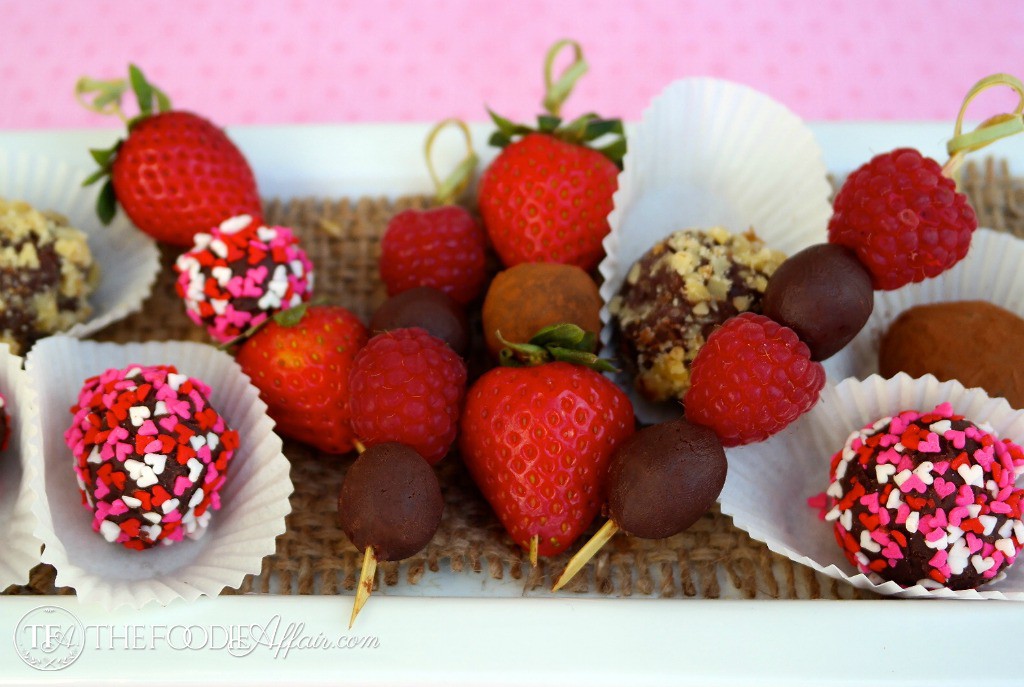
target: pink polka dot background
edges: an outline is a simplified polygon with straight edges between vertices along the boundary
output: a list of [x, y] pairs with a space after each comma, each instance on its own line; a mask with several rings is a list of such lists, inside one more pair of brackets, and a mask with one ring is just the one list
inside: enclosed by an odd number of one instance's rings
[[[966, 90], [980, 77], [996, 71], [1024, 72], [1024, 3], [1019, 0], [863, 0], [857, 1], [745, 0], [577, 0], [543, 1], [395, 0], [322, 2], [318, 0], [132, 0], [0, 0], [0, 129], [105, 126], [113, 123], [80, 107], [71, 93], [77, 76], [122, 76], [132, 60], [171, 95], [176, 107], [201, 111], [219, 124], [330, 123], [385, 121], [434, 121], [452, 115], [478, 122], [486, 117], [484, 105], [517, 118], [531, 117], [540, 109], [542, 54], [555, 39], [568, 36], [581, 41], [592, 68], [565, 109], [568, 116], [589, 110], [636, 120], [651, 98], [672, 80], [686, 76], [711, 75], [747, 83], [781, 100], [805, 118], [820, 120], [951, 120]], [[978, 113], [1012, 106], [1013, 99], [1006, 93], [987, 96]]]

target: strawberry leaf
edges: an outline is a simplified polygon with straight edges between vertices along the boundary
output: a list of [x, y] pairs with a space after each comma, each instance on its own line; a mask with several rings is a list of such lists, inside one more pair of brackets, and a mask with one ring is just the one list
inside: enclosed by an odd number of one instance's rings
[[540, 115], [538, 118], [538, 130], [543, 133], [554, 133], [562, 122], [560, 117], [549, 115]]
[[309, 304], [305, 302], [293, 307], [279, 312], [273, 316], [273, 320], [278, 324], [285, 327], [293, 327], [299, 324], [308, 310]]
[[129, 77], [132, 88], [136, 96], [141, 115], [148, 115], [152, 113], [154, 95], [152, 86], [148, 82], [140, 69], [135, 64], [129, 64]]
[[591, 141], [606, 135], [624, 135], [624, 127], [622, 121], [618, 119], [601, 119], [596, 117], [587, 121], [584, 134], [584, 141]]
[[90, 175], [82, 182], [81, 186], [85, 187], [89, 186], [103, 178], [108, 176], [109, 173], [107, 169], [102, 168], [97, 170]]
[[97, 214], [101, 221], [105, 225], [109, 225], [116, 213], [117, 203], [112, 181], [108, 178], [97, 197], [96, 208]]

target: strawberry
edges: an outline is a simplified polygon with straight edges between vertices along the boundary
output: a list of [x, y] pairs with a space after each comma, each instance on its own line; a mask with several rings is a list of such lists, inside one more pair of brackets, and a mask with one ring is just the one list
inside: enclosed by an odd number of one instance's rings
[[513, 344], [503, 354], [503, 363], [528, 366], [495, 368], [478, 379], [468, 392], [462, 420], [460, 446], [462, 457], [472, 476], [515, 543], [542, 557], [563, 552], [589, 525], [604, 502], [607, 472], [612, 451], [634, 432], [633, 409], [627, 396], [613, 382], [585, 364], [607, 370], [606, 363], [587, 351], [593, 349], [594, 337], [574, 325], [558, 325], [541, 330], [528, 344]]
[[[104, 223], [110, 223], [118, 202], [137, 227], [158, 240], [180, 246], [192, 246], [195, 233], [209, 230], [230, 217], [246, 214], [260, 221], [262, 210], [255, 178], [244, 156], [222, 130], [203, 117], [189, 112], [172, 110], [167, 95], [147, 82], [139, 68], [130, 65], [130, 82], [139, 104], [140, 114], [128, 122], [128, 136], [109, 149], [89, 151], [101, 168], [85, 181], [86, 186], [109, 176], [97, 199], [97, 212]], [[127, 86], [123, 81], [99, 81], [82, 79], [77, 87], [78, 93], [99, 92], [91, 109], [120, 112], [119, 98]]]
[[[546, 67], [547, 95], [544, 102], [548, 114], [539, 116], [537, 130], [512, 122], [491, 112], [491, 117], [499, 129], [491, 138], [491, 143], [504, 149], [482, 174], [478, 189], [478, 204], [486, 230], [502, 262], [508, 267], [524, 262], [554, 262], [572, 264], [589, 271], [596, 267], [603, 255], [602, 242], [610, 230], [607, 217], [613, 206], [612, 197], [617, 187], [618, 166], [625, 151], [622, 123], [618, 120], [605, 120], [588, 113], [564, 125], [558, 111], [574, 84], [586, 69], [579, 46], [572, 41], [561, 41], [549, 50]], [[576, 59], [561, 79], [553, 84], [550, 72], [555, 53], [567, 45], [575, 47]], [[606, 136], [612, 141], [598, 150], [586, 145]]]
[[258, 389], [280, 434], [305, 442], [327, 453], [344, 453], [354, 449], [348, 379], [355, 355], [367, 341], [367, 330], [357, 317], [343, 307], [301, 305], [276, 315], [244, 343], [237, 354], [237, 362]]

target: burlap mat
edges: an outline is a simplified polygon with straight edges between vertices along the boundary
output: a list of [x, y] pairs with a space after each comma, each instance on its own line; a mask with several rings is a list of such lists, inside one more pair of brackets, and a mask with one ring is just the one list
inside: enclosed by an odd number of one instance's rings
[[[687, 531], [670, 539], [654, 541], [617, 536], [568, 587], [566, 593], [597, 590], [600, 594], [756, 598], [869, 598], [873, 596], [793, 563], [751, 539], [715, 509]], [[331, 594], [353, 589], [361, 557], [336, 525], [336, 499], [343, 474], [353, 457], [325, 457], [297, 442], [286, 441], [285, 452], [292, 464], [292, 478], [296, 486], [286, 532], [278, 540], [276, 554], [265, 558], [261, 574], [248, 577], [240, 588], [225, 593]], [[378, 274], [379, 237], [391, 215], [403, 209], [426, 205], [425, 198], [334, 200], [302, 199], [267, 202], [266, 221], [296, 228], [317, 269], [317, 293], [352, 310], [366, 321], [385, 296]], [[424, 551], [403, 564], [382, 564], [377, 582], [417, 584], [426, 572], [447, 567], [456, 573], [521, 579], [524, 591], [548, 587], [567, 562], [566, 556], [543, 562], [532, 570], [491, 513], [456, 455], [451, 455], [438, 466], [446, 501], [445, 517], [437, 534]], [[96, 338], [113, 341], [184, 339], [209, 341], [186, 317], [173, 291], [172, 251], [164, 250], [164, 269], [143, 312], [109, 328]], [[982, 225], [1024, 236], [1024, 180], [1011, 178], [1006, 162], [989, 159], [980, 166], [968, 166], [963, 180]], [[54, 569], [41, 564], [33, 570], [29, 586], [9, 588], [6, 593], [25, 594], [74, 593], [69, 589], [54, 589]], [[325, 461], [336, 469], [323, 471]]]

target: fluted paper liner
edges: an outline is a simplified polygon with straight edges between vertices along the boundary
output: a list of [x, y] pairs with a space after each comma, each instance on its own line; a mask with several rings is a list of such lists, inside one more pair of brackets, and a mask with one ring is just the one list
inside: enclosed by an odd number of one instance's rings
[[829, 379], [837, 381], [850, 377], [863, 378], [879, 372], [878, 354], [882, 337], [894, 321], [904, 312], [914, 306], [936, 303], [973, 300], [990, 302], [1024, 318], [1024, 241], [1009, 234], [988, 229], [977, 229], [973, 237], [967, 256], [950, 269], [936, 277], [891, 291], [875, 291], [873, 314], [860, 332], [845, 349], [824, 363]]
[[[34, 507], [39, 522], [36, 533], [46, 546], [41, 559], [57, 569], [56, 585], [74, 587], [80, 599], [112, 608], [125, 605], [140, 608], [151, 602], [165, 605], [177, 599], [193, 600], [202, 595], [214, 595], [228, 587], [238, 587], [245, 575], [259, 573], [264, 556], [274, 553], [276, 537], [285, 531], [285, 517], [290, 511], [289, 497], [293, 490], [287, 459], [256, 389], [230, 356], [209, 346], [190, 342], [166, 342], [122, 345], [84, 341], [62, 336], [41, 340], [28, 355], [26, 368], [33, 387], [40, 399], [42, 458], [32, 484], [38, 497]], [[181, 373], [201, 380], [211, 387], [210, 403], [240, 435], [241, 443], [229, 465], [226, 483], [221, 491], [222, 507], [212, 513], [209, 527], [203, 537], [137, 552], [109, 542], [91, 528], [91, 512], [82, 506], [73, 466], [74, 459], [62, 436], [72, 421], [71, 409], [85, 380], [108, 369], [135, 365], [174, 364]]]
[[[764, 94], [737, 83], [708, 78], [676, 80], [654, 99], [631, 135], [609, 221], [611, 231], [604, 241], [606, 256], [599, 267], [603, 279], [602, 340], [607, 358], [617, 355], [607, 303], [617, 294], [632, 264], [657, 242], [675, 230], [721, 226], [737, 234], [752, 228], [768, 246], [790, 255], [807, 246], [825, 240], [831, 190], [820, 148], [810, 130], [796, 114]], [[616, 381], [631, 394], [638, 417], [647, 423], [667, 419], [680, 414], [679, 404], [651, 404], [634, 391], [631, 377], [620, 374]]]
[[1008, 567], [1002, 579], [974, 590], [927, 589], [920, 585], [904, 588], [893, 582], [875, 583], [848, 562], [833, 536], [833, 523], [819, 519], [817, 510], [807, 506], [807, 499], [825, 491], [830, 483], [829, 470], [831, 456], [842, 448], [850, 433], [881, 418], [909, 409], [927, 412], [948, 400], [955, 412], [976, 423], [989, 423], [1000, 439], [1007, 438], [1019, 444], [1024, 443], [1024, 411], [1012, 409], [1003, 398], [989, 398], [981, 389], [967, 389], [957, 382], [940, 382], [930, 375], [916, 380], [902, 373], [889, 380], [874, 374], [865, 380], [847, 379], [837, 385], [827, 384], [814, 408], [788, 428], [765, 442], [726, 450], [729, 462], [727, 481], [720, 497], [721, 510], [753, 538], [764, 542], [774, 551], [832, 577], [846, 581], [859, 588], [887, 595], [910, 598], [996, 599], [1024, 600], [1024, 561]]
[[95, 212], [95, 202], [102, 182], [86, 187], [80, 186], [90, 171], [39, 155], [21, 154], [13, 157], [0, 149], [0, 197], [27, 202], [40, 211], [51, 210], [68, 217], [70, 225], [87, 233], [89, 247], [101, 273], [98, 285], [89, 299], [93, 311], [88, 319], [75, 325], [64, 333], [76, 337], [85, 337], [139, 310], [150, 293], [160, 266], [158, 248], [153, 240], [133, 226], [120, 208], [111, 225], [103, 226]]
[[34, 393], [22, 368], [23, 359], [11, 353], [6, 344], [0, 344], [0, 392], [5, 400], [10, 432], [8, 446], [0, 455], [0, 591], [12, 584], [24, 584], [28, 582], [30, 569], [40, 562], [41, 541], [35, 536], [36, 520], [32, 505], [31, 473], [40, 456], [40, 440], [38, 426], [38, 409]]

